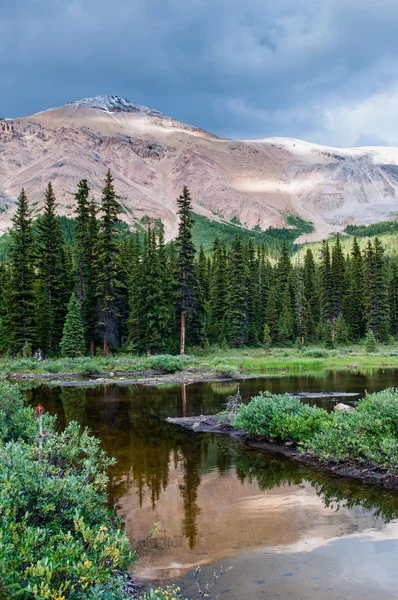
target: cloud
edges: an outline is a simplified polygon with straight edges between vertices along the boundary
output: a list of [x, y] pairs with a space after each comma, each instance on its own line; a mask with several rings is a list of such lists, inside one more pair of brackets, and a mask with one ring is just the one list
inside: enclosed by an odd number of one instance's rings
[[378, 140], [398, 145], [398, 124], [395, 107], [398, 84], [398, 38], [396, 31], [398, 4], [395, 0], [324, 0], [320, 4], [309, 0], [282, 0], [272, 3], [259, 0], [194, 0], [120, 0], [112, 3], [105, 0], [14, 0], [0, 5], [0, 115], [13, 117], [28, 114], [72, 100], [104, 93], [122, 95], [135, 102], [154, 107], [180, 120], [232, 137], [259, 137], [282, 135], [338, 145], [354, 145], [366, 140]]

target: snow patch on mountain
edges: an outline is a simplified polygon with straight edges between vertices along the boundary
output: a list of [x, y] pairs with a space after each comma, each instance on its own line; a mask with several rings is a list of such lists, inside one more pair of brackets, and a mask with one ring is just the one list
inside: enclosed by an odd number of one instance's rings
[[107, 112], [117, 112], [140, 113], [153, 117], [165, 118], [165, 115], [159, 111], [141, 105], [135, 104], [124, 98], [112, 95], [101, 95], [91, 98], [86, 98], [76, 101], [68, 103], [67, 106], [71, 106], [78, 107], [83, 106], [101, 110]]

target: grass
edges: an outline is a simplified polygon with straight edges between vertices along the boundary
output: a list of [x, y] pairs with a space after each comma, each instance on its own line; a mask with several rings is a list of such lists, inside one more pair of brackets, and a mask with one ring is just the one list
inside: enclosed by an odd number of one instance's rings
[[77, 359], [63, 358], [50, 359], [39, 362], [34, 359], [0, 359], [0, 374], [6, 375], [13, 374], [78, 374], [86, 377], [96, 373], [127, 372], [134, 371], [143, 373], [152, 369], [172, 373], [191, 368], [201, 369], [209, 375], [234, 377], [240, 374], [263, 374], [279, 372], [298, 372], [303, 373], [345, 369], [372, 370], [382, 368], [398, 368], [398, 350], [395, 345], [379, 346], [377, 352], [368, 354], [363, 343], [351, 346], [328, 350], [322, 347], [312, 346], [304, 349], [290, 348], [273, 348], [269, 350], [260, 348], [225, 349], [214, 347], [205, 352], [193, 352], [184, 356], [158, 355], [153, 356], [121, 355], [106, 357], [82, 357]]
[[292, 251], [294, 247], [294, 240], [304, 233], [309, 233], [313, 231], [313, 224], [291, 215], [286, 217], [287, 227], [283, 228], [269, 228], [263, 232], [258, 226], [252, 229], [247, 228], [234, 219], [230, 222], [223, 222], [212, 220], [196, 213], [192, 213], [194, 224], [192, 230], [193, 239], [196, 247], [199, 248], [202, 244], [206, 253], [211, 251], [215, 238], [230, 245], [237, 234], [242, 240], [247, 241], [251, 239], [256, 245], [260, 245], [264, 243], [267, 255], [271, 257], [279, 255], [283, 240], [287, 241]]

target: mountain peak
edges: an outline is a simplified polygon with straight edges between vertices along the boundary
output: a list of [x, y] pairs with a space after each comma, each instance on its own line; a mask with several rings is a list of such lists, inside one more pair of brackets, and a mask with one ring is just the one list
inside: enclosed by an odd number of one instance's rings
[[68, 103], [66, 106], [71, 106], [78, 107], [82, 106], [102, 110], [102, 111], [111, 113], [116, 112], [141, 113], [150, 116], [163, 118], [165, 115], [159, 111], [141, 105], [135, 104], [124, 98], [112, 95], [100, 95], [90, 98], [86, 98], [76, 101]]

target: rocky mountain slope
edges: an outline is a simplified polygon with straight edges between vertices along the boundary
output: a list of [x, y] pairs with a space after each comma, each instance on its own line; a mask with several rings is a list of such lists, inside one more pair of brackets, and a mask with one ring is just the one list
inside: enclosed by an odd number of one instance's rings
[[163, 220], [167, 239], [176, 234], [176, 199], [184, 183], [190, 187], [195, 211], [212, 219], [229, 221], [235, 219], [247, 227], [284, 226], [286, 214], [293, 214], [314, 223], [316, 230], [305, 239], [320, 239], [350, 223], [367, 223], [391, 218], [398, 209], [398, 149], [377, 147], [346, 149], [336, 149], [284, 138], [273, 138], [257, 140], [232, 140], [218, 137], [200, 129], [180, 123], [155, 110], [140, 106], [115, 96], [101, 96], [74, 102], [27, 117], [13, 120], [0, 120], [0, 232], [9, 228], [13, 204], [22, 187], [26, 190], [35, 211], [40, 212], [45, 186], [50, 179], [53, 183], [61, 214], [73, 216], [75, 188], [79, 178], [88, 178], [94, 196], [98, 199], [106, 170], [110, 167], [114, 175], [116, 188], [125, 211], [123, 218], [132, 226], [146, 216]]

